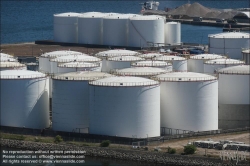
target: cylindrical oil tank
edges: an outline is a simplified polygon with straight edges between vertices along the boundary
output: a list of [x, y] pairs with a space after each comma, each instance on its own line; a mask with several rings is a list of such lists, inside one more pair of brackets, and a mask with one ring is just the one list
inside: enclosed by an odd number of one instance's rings
[[78, 43], [78, 16], [82, 15], [79, 13], [72, 13], [70, 12], [68, 13], [54, 14], [54, 40], [55, 42], [72, 43]]
[[242, 53], [242, 60], [246, 63], [244, 64], [249, 65], [250, 63], [250, 49], [245, 49], [247, 50], [243, 50]]
[[14, 58], [14, 56], [8, 54], [2, 53], [0, 53], [0, 57], [9, 57]]
[[109, 50], [100, 52], [94, 55], [97, 57], [102, 59], [102, 66], [101, 71], [103, 72], [107, 72], [107, 58], [119, 56], [136, 56], [140, 54], [139, 52], [128, 50], [120, 49], [117, 49], [113, 50]]
[[162, 61], [166, 61], [171, 63], [172, 65], [172, 70], [175, 71], [187, 71], [187, 59], [183, 57], [176, 56], [170, 55], [165, 55], [163, 56], [162, 56], [154, 58], [154, 60]]
[[117, 14], [119, 15], [114, 15], [103, 17], [103, 45], [114, 46], [127, 46], [128, 44], [128, 33], [129, 29], [128, 28], [129, 22], [129, 18], [132, 17], [137, 16], [134, 14]]
[[147, 60], [152, 60], [154, 58], [158, 57], [163, 56], [163, 54], [155, 53], [148, 53], [144, 54], [141, 54], [138, 56]]
[[56, 75], [52, 77], [53, 81], [53, 89], [52, 112], [52, 129], [56, 131], [61, 131], [83, 133], [88, 133], [89, 125], [89, 81], [91, 81], [111, 76], [110, 74], [92, 71], [81, 71], [79, 72], [73, 72], [61, 74]]
[[18, 60], [12, 57], [2, 56], [0, 58], [0, 62], [17, 62]]
[[155, 137], [160, 136], [160, 87], [158, 81], [154, 81], [146, 78], [138, 77], [110, 77], [90, 82], [90, 112], [89, 117], [90, 123], [89, 133], [93, 134], [115, 136], [119, 137], [140, 138]]
[[248, 65], [240, 65], [238, 66], [233, 66], [225, 68], [218, 70], [219, 76], [219, 128], [222, 129], [229, 129], [238, 128], [249, 127], [250, 123], [250, 112], [249, 114], [250, 106], [250, 87], [249, 89], [250, 81], [249, 83], [250, 77], [250, 66]]
[[163, 17], [159, 16], [151, 16], [147, 15], [149, 16], [143, 16], [131, 17], [130, 19], [129, 26], [128, 45], [128, 46], [133, 47], [138, 47], [142, 48], [149, 47], [156, 47], [164, 45], [165, 41], [164, 32], [164, 28], [165, 20]]
[[86, 54], [82, 54], [78, 55], [72, 55], [62, 56], [52, 59], [50, 59], [52, 66], [51, 64], [52, 73], [58, 73], [58, 66], [60, 63], [75, 62], [97, 62], [101, 63], [101, 59], [91, 56], [90, 56]]
[[163, 74], [169, 72], [166, 70], [161, 68], [149, 67], [135, 67], [131, 68], [117, 69], [116, 69], [111, 72], [113, 74], [119, 76], [131, 76], [142, 77], [149, 78], [153, 76], [160, 75], [158, 74]]
[[90, 12], [86, 13], [84, 13], [80, 16], [78, 18], [78, 43], [83, 44], [87, 44], [102, 45], [103, 38], [103, 17], [108, 15], [108, 13]]
[[195, 131], [218, 130], [218, 82], [216, 77], [209, 75], [199, 73], [187, 72], [172, 72], [159, 75], [153, 78], [161, 82], [161, 127], [165, 127], [175, 129], [187, 130], [191, 131]]
[[50, 123], [49, 118], [49, 80], [47, 76], [43, 73], [26, 70], [6, 70], [1, 72], [1, 87], [0, 85], [1, 91], [1, 105], [0, 103], [1, 111], [1, 126], [6, 126], [26, 128], [41, 129], [49, 127]]
[[0, 62], [0, 71], [7, 70], [27, 70], [27, 66], [24, 64], [22, 64], [18, 62]]
[[[62, 51], [54, 51], [42, 54], [39, 58], [39, 71], [47, 74], [52, 75], [54, 74], [53, 65], [55, 64], [49, 60], [54, 59], [61, 56], [74, 55], [81, 55], [82, 53], [80, 52], [64, 50], [60, 50]], [[52, 81], [50, 77], [49, 79], [49, 92], [50, 92], [49, 96], [51, 99], [52, 95]]]
[[193, 72], [204, 73], [204, 63], [209, 60], [225, 58], [227, 57], [216, 54], [200, 54], [198, 55], [190, 56], [190, 59], [188, 59], [188, 70], [189, 72]]
[[101, 71], [101, 62], [92, 63], [84, 62], [67, 62], [69, 63], [64, 63], [58, 64], [58, 73], [66, 73], [70, 72], [85, 71]]
[[237, 59], [241, 59], [242, 57], [241, 52], [243, 47], [244, 48], [249, 49], [250, 45], [250, 35], [249, 33], [235, 32], [225, 32], [223, 33], [208, 35], [209, 39], [209, 53], [222, 54], [227, 55], [230, 57], [228, 58]]
[[148, 61], [143, 61], [135, 62], [131, 64], [131, 67], [152, 67], [161, 68], [168, 71], [172, 71], [173, 69], [172, 64], [167, 62], [161, 61], [156, 61], [152, 60], [154, 61], [146, 60]]
[[48, 73], [52, 73], [51, 65], [52, 65], [50, 61], [50, 59], [53, 59], [61, 56], [72, 55], [79, 55], [83, 53], [80, 52], [64, 50], [60, 50], [62, 51], [54, 51], [42, 54], [39, 58], [39, 71], [41, 72]]
[[181, 24], [178, 22], [169, 22], [165, 23], [165, 44], [176, 45], [180, 45], [181, 43]]
[[109, 72], [114, 69], [118, 69], [127, 68], [131, 67], [131, 63], [133, 62], [145, 60], [146, 59], [135, 56], [120, 56], [116, 57], [112, 57], [107, 59], [106, 64], [106, 70]]
[[222, 68], [233, 66], [241, 65], [245, 64], [244, 61], [237, 60], [233, 59], [223, 58], [221, 59], [219, 59], [209, 60], [205, 62], [204, 63], [204, 73], [206, 73], [215, 74], [217, 70], [221, 69]]

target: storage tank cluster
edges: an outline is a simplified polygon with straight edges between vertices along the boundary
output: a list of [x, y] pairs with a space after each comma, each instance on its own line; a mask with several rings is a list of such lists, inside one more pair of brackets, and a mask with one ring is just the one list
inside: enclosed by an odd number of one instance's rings
[[250, 82], [250, 66], [248, 65], [240, 65], [238, 66], [233, 66], [221, 69], [218, 71], [219, 77], [219, 128], [223, 129], [240, 128], [249, 127], [250, 123], [250, 112], [249, 114], [250, 106], [250, 99], [249, 94], [250, 96], [250, 91], [249, 86]]
[[158, 15], [142, 15], [132, 14], [110, 13], [90, 12], [85, 13], [68, 13], [54, 14], [54, 42], [72, 43], [87, 44], [99, 45], [133, 47], [157, 47], [165, 45], [165, 43], [170, 44], [180, 43], [180, 23], [170, 22], [172, 23], [166, 23], [165, 19], [166, 18]]
[[209, 53], [213, 54], [219, 54], [228, 55], [229, 58], [236, 59], [242, 59], [242, 48], [249, 49], [250, 47], [250, 35], [249, 33], [235, 32], [223, 32], [225, 33], [213, 34], [209, 35]]

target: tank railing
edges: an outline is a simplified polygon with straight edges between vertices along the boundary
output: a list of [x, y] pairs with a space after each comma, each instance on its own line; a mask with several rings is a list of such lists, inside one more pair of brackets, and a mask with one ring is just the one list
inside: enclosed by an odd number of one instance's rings
[[153, 85], [157, 85], [160, 83], [157, 81], [155, 81], [151, 80], [153, 81], [141, 82], [107, 82], [91, 81], [89, 83], [90, 85], [103, 86], [120, 86], [118, 87], [127, 86], [148, 86]]
[[115, 71], [111, 71], [111, 74], [122, 76], [153, 76], [166, 73], [170, 71], [164, 70], [166, 71], [158, 72], [153, 72], [155, 71], [149, 72], [123, 72]]
[[86, 67], [86, 68], [95, 67], [99, 67], [102, 65], [99, 63], [85, 64], [67, 64], [61, 63], [63, 64], [58, 64], [57, 67], [60, 67], [65, 68], [63, 67], [67, 68], [65, 67], [71, 68]]
[[186, 82], [185, 81], [189, 82], [193, 81], [197, 82], [195, 81], [206, 81], [217, 80], [217, 78], [212, 76], [208, 76], [210, 77], [197, 77], [187, 78], [183, 77], [169, 78], [156, 78], [154, 77], [153, 79], [161, 82], [162, 81], [170, 81], [168, 82], [174, 81], [174, 82], [178, 81], [182, 81]]
[[122, 56], [118, 57], [114, 57], [106, 59], [109, 61], [113, 61], [126, 62], [141, 61], [146, 60], [144, 58], [136, 57], [127, 57]]
[[48, 61], [55, 62], [63, 63], [68, 62], [100, 62], [101, 60], [101, 59], [93, 57], [91, 58], [83, 58], [85, 59], [81, 58], [69, 59], [60, 59], [54, 58], [56, 59], [51, 59]]
[[241, 72], [237, 71], [218, 71], [218, 74], [229, 74], [242, 75], [250, 75], [250, 71], [249, 70], [247, 71], [239, 71]]
[[162, 63], [162, 60], [161, 63], [157, 62], [152, 62], [154, 61], [150, 62], [136, 63], [136, 62], [131, 64], [131, 66], [137, 66], [144, 67], [148, 67], [155, 66], [153, 67], [158, 66], [160, 67], [165, 66], [170, 66], [173, 64], [166, 63], [168, 62]]
[[6, 68], [15, 67], [26, 67], [26, 65], [21, 63], [17, 64], [8, 64], [0, 63], [0, 67], [8, 67]]
[[[237, 38], [246, 38], [246, 39], [250, 38], [249, 35], [244, 35], [232, 36], [228, 36], [224, 37], [224, 36], [218, 38], [217, 36], [221, 34], [211, 34], [207, 36], [209, 37], [219, 39], [224, 39]], [[231, 33], [233, 33], [232, 31]]]
[[207, 55], [209, 56], [203, 55], [205, 56], [190, 56], [189, 60], [190, 59], [203, 60], [207, 60], [222, 59], [227, 59], [227, 57], [222, 55], [212, 56], [214, 55]]
[[14, 59], [0, 59], [0, 62], [18, 62], [18, 60]]
[[1, 79], [15, 79], [20, 78], [21, 79], [36, 78], [43, 78], [47, 76], [44, 74], [42, 75], [19, 75], [21, 76], [15, 75], [1, 75]]
[[182, 57], [174, 56], [176, 57], [168, 57], [168, 55], [163, 56], [154, 58], [153, 59], [153, 60], [162, 61], [183, 61], [188, 60], [186, 58]]
[[120, 56], [118, 57], [123, 56], [138, 56], [142, 54], [140, 53], [109, 53], [105, 54], [107, 53], [97, 54], [99, 53], [95, 54], [95, 56], [103, 58], [104, 57], [110, 58], [113, 57], [117, 57]]
[[204, 64], [213, 65], [225, 65], [236, 64], [234, 65], [241, 64], [245, 64], [245, 62], [243, 61], [232, 61], [228, 59], [223, 60], [225, 61], [205, 61]]
[[77, 80], [82, 81], [80, 80], [85, 81], [85, 80], [88, 81], [93, 81], [99, 79], [105, 78], [108, 76], [104, 76], [92, 77], [81, 77], [67, 76], [59, 76], [55, 75], [50, 77], [53, 79], [62, 80]]
[[70, 56], [74, 55], [72, 56], [79, 55], [87, 55], [89, 54], [79, 53], [66, 53], [68, 52], [64, 50], [66, 54], [55, 54], [51, 53], [53, 54], [49, 53], [45, 53], [40, 56], [41, 57], [45, 58], [49, 58], [53, 59], [54, 58], [63, 56], [67, 56], [72, 55]]

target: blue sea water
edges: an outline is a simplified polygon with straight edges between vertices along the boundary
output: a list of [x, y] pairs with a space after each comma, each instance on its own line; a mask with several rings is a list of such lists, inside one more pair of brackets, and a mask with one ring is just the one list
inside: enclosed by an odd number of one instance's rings
[[[67, 12], [87, 12], [92, 11], [126, 13], [133, 13], [138, 14], [141, 9], [141, 5], [138, 4], [145, 2], [144, 0], [140, 1], [136, 0], [1, 0], [1, 44], [11, 43], [32, 42], [36, 40], [42, 40], [53, 39], [53, 14]], [[208, 41], [208, 34], [210, 34], [222, 32], [222, 28], [218, 27], [195, 26], [191, 25], [186, 25], [182, 24], [182, 42], [197, 43], [202, 43], [206, 44]], [[198, 2], [206, 7], [215, 8], [244, 8], [249, 7], [249, 0], [244, 0], [189, 0], [190, 3]], [[165, 0], [160, 2], [159, 10], [163, 10], [165, 7], [172, 8], [188, 3], [188, 0]]]

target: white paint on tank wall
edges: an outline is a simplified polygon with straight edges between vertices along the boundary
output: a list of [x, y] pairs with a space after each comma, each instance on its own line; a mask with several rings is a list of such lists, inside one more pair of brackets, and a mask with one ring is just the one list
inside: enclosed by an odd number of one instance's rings
[[53, 79], [53, 89], [52, 112], [52, 128], [56, 131], [79, 132], [79, 127], [81, 133], [86, 133], [88, 132], [89, 122], [88, 114], [89, 108], [89, 88], [88, 81], [69, 81]]
[[151, 137], [160, 136], [160, 89], [159, 85], [150, 86], [134, 87], [114, 87], [96, 86], [90, 85], [90, 132], [88, 133], [95, 134], [108, 135], [112, 136], [127, 137], [131, 137], [144, 138]]
[[176, 60], [172, 61], [173, 71], [187, 71], [187, 60], [177, 60], [175, 61]]
[[218, 81], [210, 81], [202, 82], [198, 81], [196, 82], [161, 82], [161, 127], [165, 127], [177, 129], [196, 131], [214, 130], [218, 129]]
[[49, 121], [49, 87], [48, 78], [44, 78], [16, 79], [1, 79], [1, 126], [23, 127], [28, 128], [41, 129], [49, 127], [50, 122]]
[[249, 75], [240, 75], [234, 74], [236, 75], [226, 74], [221, 74], [220, 72], [219, 77], [219, 104], [250, 104], [249, 89], [250, 82], [249, 81]]
[[[140, 16], [136, 17], [130, 18], [129, 28], [128, 45], [128, 46], [135, 47], [142, 47], [142, 48], [150, 46], [159, 46], [164, 45], [165, 40], [164, 33], [164, 22], [165, 24], [164, 18], [160, 17], [152, 16], [143, 16], [139, 17]], [[152, 43], [148, 45], [147, 41], [148, 42]], [[156, 44], [156, 43], [160, 43], [161, 44]]]
[[181, 44], [181, 24], [177, 22], [167, 22], [165, 25], [165, 44]]

